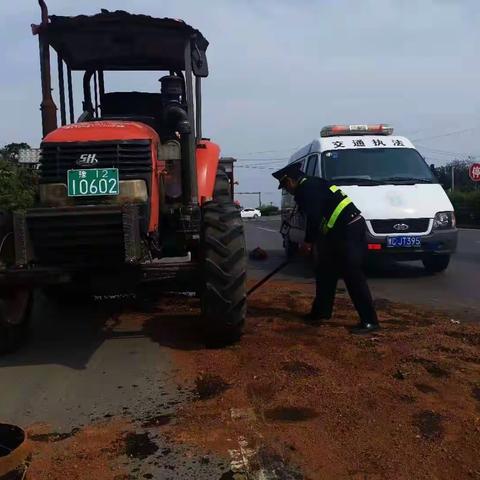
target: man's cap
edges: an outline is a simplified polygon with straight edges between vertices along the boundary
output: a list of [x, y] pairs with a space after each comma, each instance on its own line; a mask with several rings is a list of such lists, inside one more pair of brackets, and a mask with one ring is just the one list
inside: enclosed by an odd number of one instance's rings
[[285, 181], [288, 177], [294, 180], [297, 180], [303, 176], [305, 176], [301, 169], [301, 164], [296, 162], [285, 167], [273, 173], [272, 176], [278, 180], [279, 184], [278, 189], [284, 188]]

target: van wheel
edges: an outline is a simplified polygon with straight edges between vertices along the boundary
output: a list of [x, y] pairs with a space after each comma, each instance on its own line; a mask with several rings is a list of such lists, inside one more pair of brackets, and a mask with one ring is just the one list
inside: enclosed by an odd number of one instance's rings
[[427, 257], [423, 259], [423, 264], [427, 272], [433, 274], [442, 272], [446, 270], [449, 264], [450, 260], [450, 255], [433, 255]]
[[18, 349], [24, 342], [26, 338], [28, 329], [28, 325], [31, 314], [33, 299], [33, 295], [31, 290], [26, 288], [20, 288], [10, 291], [0, 298], [0, 354], [10, 353]]

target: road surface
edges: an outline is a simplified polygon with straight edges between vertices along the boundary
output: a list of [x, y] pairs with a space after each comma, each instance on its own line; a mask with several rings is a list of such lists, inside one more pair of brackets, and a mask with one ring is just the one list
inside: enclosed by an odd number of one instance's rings
[[[44, 422], [49, 433], [65, 433], [94, 423], [119, 418], [131, 419], [139, 432], [151, 435], [158, 451], [147, 458], [132, 458], [122, 454], [118, 459], [132, 475], [132, 479], [152, 478], [164, 480], [191, 479], [193, 470], [199, 480], [220, 479], [230, 468], [229, 459], [211, 457], [205, 463], [203, 451], [193, 455], [166, 443], [150, 429], [144, 427], [145, 422], [153, 418], [170, 418], [180, 404], [193, 397], [191, 391], [183, 389], [176, 380], [177, 370], [173, 356], [176, 350], [202, 348], [199, 334], [189, 334], [195, 319], [175, 315], [168, 309], [151, 312], [147, 307], [143, 312], [130, 302], [56, 307], [38, 294], [29, 342], [18, 352], [0, 358], [0, 423], [12, 423], [25, 427]], [[162, 334], [155, 330], [158, 324], [162, 325]], [[141, 436], [137, 450], [143, 449]]]
[[[52, 432], [67, 432], [99, 420], [127, 416], [137, 422], [137, 428], [143, 433], [142, 422], [148, 417], [172, 415], [177, 407], [192, 397], [191, 391], [180, 388], [176, 378], [178, 370], [175, 352], [201, 351], [200, 338], [192, 328], [193, 316], [174, 316], [168, 306], [152, 313], [127, 303], [99, 303], [61, 308], [53, 305], [39, 294], [33, 318], [30, 342], [18, 352], [0, 359], [0, 422], [10, 422], [25, 426], [40, 422], [47, 423]], [[461, 231], [458, 252], [446, 274], [434, 276], [425, 275], [421, 267], [410, 265], [379, 270], [371, 273], [370, 282], [376, 296], [412, 303], [421, 303], [455, 311], [457, 315], [472, 318], [480, 313], [480, 297], [477, 289], [480, 284], [480, 231]], [[168, 451], [167, 460], [159, 452], [146, 460], [125, 457], [121, 459], [135, 476], [128, 478], [189, 479], [193, 470], [197, 480], [229, 478], [229, 459], [209, 457], [207, 462], [201, 452], [192, 455], [170, 445], [166, 449], [161, 436], [151, 438], [163, 452]], [[246, 223], [249, 250], [259, 245], [270, 253], [266, 262], [250, 262], [249, 271], [251, 278], [260, 278], [284, 259], [277, 220], [261, 219]], [[289, 267], [280, 277], [307, 283], [312, 281], [309, 267], [298, 263]], [[155, 322], [162, 334], [157, 336], [147, 327], [149, 321]]]
[[[472, 230], [460, 229], [459, 234], [458, 252], [453, 256], [447, 271], [437, 275], [430, 275], [425, 272], [421, 262], [387, 263], [370, 268], [368, 272], [369, 280], [374, 296], [411, 304], [418, 304], [449, 311], [460, 317], [480, 320], [480, 230]], [[258, 246], [269, 252], [269, 258], [266, 262], [250, 261], [250, 275], [259, 278], [285, 259], [281, 239], [278, 233], [280, 222], [277, 218], [266, 218], [246, 222], [247, 236], [247, 245], [250, 250]], [[305, 261], [301, 259], [285, 269], [277, 278], [304, 281], [313, 281], [311, 269]]]

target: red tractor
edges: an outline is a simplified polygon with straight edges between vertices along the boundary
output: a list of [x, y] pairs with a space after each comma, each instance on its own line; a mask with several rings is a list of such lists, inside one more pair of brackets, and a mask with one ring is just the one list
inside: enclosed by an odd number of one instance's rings
[[[195, 292], [200, 297], [205, 340], [211, 344], [228, 344], [240, 338], [246, 310], [246, 254], [243, 224], [233, 200], [233, 180], [231, 163], [223, 169], [218, 145], [202, 137], [201, 79], [209, 75], [206, 52], [209, 43], [199, 31], [179, 20], [103, 10], [99, 15], [71, 17], [49, 16], [45, 0], [38, 0], [42, 10], [42, 24], [32, 26], [34, 34], [39, 36], [41, 62], [43, 139], [40, 151], [39, 203], [35, 208], [0, 217], [0, 351], [12, 350], [21, 342], [30, 313], [34, 289], [41, 288], [47, 295], [63, 299], [95, 291], [145, 290], [147, 284], [157, 289]], [[162, 72], [158, 93], [106, 91], [108, 78], [114, 72]], [[57, 55], [59, 113], [61, 126], [57, 126], [57, 107], [52, 96], [50, 53], [53, 48]], [[75, 122], [74, 79], [83, 73], [83, 101], [80, 115]]]

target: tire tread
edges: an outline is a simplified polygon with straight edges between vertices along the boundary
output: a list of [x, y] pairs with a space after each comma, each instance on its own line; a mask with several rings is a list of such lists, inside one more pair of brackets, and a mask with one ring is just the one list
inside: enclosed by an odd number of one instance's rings
[[206, 343], [212, 346], [221, 346], [233, 343], [239, 339], [241, 335], [246, 315], [246, 252], [243, 223], [238, 208], [234, 205], [231, 197], [227, 174], [222, 171], [218, 171], [216, 179], [216, 185], [213, 200], [203, 205], [203, 232], [202, 236], [204, 261], [204, 283], [202, 299], [202, 305]]

